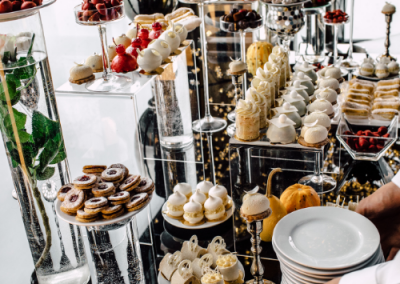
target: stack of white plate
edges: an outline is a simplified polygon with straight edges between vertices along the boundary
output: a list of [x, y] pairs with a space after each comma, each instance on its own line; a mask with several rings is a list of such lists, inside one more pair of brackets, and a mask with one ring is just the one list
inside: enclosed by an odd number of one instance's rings
[[272, 244], [279, 260], [283, 276], [282, 283], [287, 284], [310, 283], [314, 284], [325, 283], [332, 279], [353, 271], [358, 270], [384, 262], [384, 258], [380, 245], [380, 236], [375, 226], [364, 216], [346, 209], [331, 207], [313, 207], [293, 212], [281, 219], [274, 230]]

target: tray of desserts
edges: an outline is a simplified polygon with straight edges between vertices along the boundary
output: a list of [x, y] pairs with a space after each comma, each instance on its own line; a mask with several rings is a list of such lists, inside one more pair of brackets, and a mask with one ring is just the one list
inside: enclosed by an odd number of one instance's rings
[[38, 10], [51, 5], [57, 1], [55, 0], [45, 0], [41, 1], [10, 1], [2, 3], [0, 14], [0, 20], [7, 20], [16, 18], [20, 18], [26, 16], [34, 14]]
[[374, 81], [387, 80], [394, 79], [399, 77], [399, 64], [395, 61], [390, 61], [390, 59], [386, 57], [382, 57], [379, 62], [375, 62], [372, 58], [365, 58], [358, 71], [355, 75], [362, 79]]
[[102, 165], [94, 165], [84, 166], [83, 171], [84, 174], [74, 179], [72, 183], [67, 184], [61, 187], [57, 193], [56, 212], [59, 217], [68, 223], [81, 226], [105, 226], [124, 221], [132, 217], [141, 211], [150, 203], [155, 187], [151, 179], [137, 175], [130, 174], [128, 169], [123, 164], [114, 164], [109, 167]]
[[219, 283], [239, 284], [244, 283], [245, 272], [242, 263], [238, 260], [237, 256], [226, 249], [226, 244], [223, 238], [219, 236], [215, 237], [206, 249], [198, 245], [198, 238], [194, 234], [189, 241], [185, 241], [182, 246], [181, 251], [177, 251], [173, 254], [167, 253], [161, 261], [158, 276], [158, 283], [163, 284], [174, 284], [189, 283], [198, 284], [202, 283], [206, 284]]
[[227, 190], [224, 186], [218, 185], [214, 186], [211, 182], [205, 181], [198, 184], [195, 192], [193, 193], [190, 185], [186, 183], [178, 183], [174, 188], [174, 192], [163, 205], [162, 210], [162, 214], [166, 222], [176, 227], [193, 230], [213, 227], [226, 221], [233, 215], [234, 209], [234, 205], [231, 197], [228, 195]]

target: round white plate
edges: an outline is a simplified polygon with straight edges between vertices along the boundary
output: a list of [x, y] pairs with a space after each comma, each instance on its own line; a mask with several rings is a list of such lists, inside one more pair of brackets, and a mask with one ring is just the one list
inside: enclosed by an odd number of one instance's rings
[[276, 249], [287, 258], [304, 266], [324, 270], [337, 270], [352, 267], [365, 261], [373, 256], [380, 244], [380, 237], [378, 231], [371, 221], [359, 214], [351, 211], [333, 207], [311, 207], [293, 212], [282, 218], [274, 229], [273, 240]]
[[8, 13], [4, 13], [0, 14], [0, 20], [9, 20], [24, 17], [31, 15], [37, 12], [37, 10], [39, 10], [46, 7], [51, 5], [57, 1], [55, 0], [44, 0], [42, 3], [42, 5], [32, 8], [29, 9], [16, 11]]
[[226, 210], [226, 216], [223, 220], [216, 222], [211, 222], [207, 221], [203, 224], [195, 226], [189, 226], [182, 223], [181, 220], [174, 219], [170, 217], [166, 214], [167, 210], [167, 202], [165, 202], [162, 208], [162, 214], [165, 220], [166, 221], [170, 224], [176, 227], [186, 229], [194, 230], [208, 228], [213, 227], [222, 223], [229, 219], [233, 214], [235, 208], [234, 203], [232, 203], [232, 207], [230, 209]]
[[[161, 272], [159, 272], [158, 275], [158, 284], [171, 284], [171, 282], [165, 279], [161, 274]], [[239, 268], [243, 273], [243, 280], [245, 277], [245, 271], [243, 266], [241, 262], [239, 260]]]
[[61, 219], [70, 224], [81, 226], [91, 227], [94, 226], [98, 227], [112, 225], [116, 223], [118, 223], [128, 219], [134, 216], [140, 212], [145, 208], [146, 208], [151, 201], [152, 197], [152, 194], [149, 201], [146, 206], [143, 207], [138, 210], [130, 212], [127, 212], [120, 216], [110, 220], [103, 219], [88, 223], [79, 222], [75, 217], [67, 214], [61, 211], [60, 207], [62, 202], [61, 201], [57, 199], [56, 202], [55, 206], [56, 212], [60, 219]]

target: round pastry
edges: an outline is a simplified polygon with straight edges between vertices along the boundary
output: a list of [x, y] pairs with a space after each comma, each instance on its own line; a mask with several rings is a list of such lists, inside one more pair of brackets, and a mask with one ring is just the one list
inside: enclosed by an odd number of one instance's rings
[[180, 39], [179, 35], [176, 32], [172, 31], [165, 31], [165, 32], [161, 34], [159, 38], [164, 40], [168, 43], [171, 48], [171, 52], [174, 53], [179, 47], [181, 42]]
[[304, 116], [306, 114], [307, 108], [307, 107], [304, 101], [304, 98], [295, 91], [291, 91], [290, 94], [286, 95], [283, 96], [284, 101], [287, 102], [296, 107], [300, 116]]
[[178, 266], [182, 259], [181, 256], [181, 251], [177, 251], [173, 254], [169, 253], [166, 254], [160, 263], [160, 272], [163, 277], [167, 280], [170, 281], [172, 276], [177, 269]]
[[150, 48], [154, 49], [158, 51], [162, 57], [163, 62], [164, 61], [169, 57], [171, 53], [171, 49], [167, 42], [165, 40], [159, 39], [155, 39], [157, 40], [153, 40], [148, 46], [148, 48]]
[[231, 74], [233, 74], [245, 71], [247, 70], [247, 66], [246, 63], [245, 63], [240, 60], [233, 60], [229, 65], [229, 70]]
[[97, 175], [102, 173], [108, 167], [101, 165], [88, 165], [83, 167], [83, 173], [88, 174], [93, 174]]
[[258, 139], [260, 135], [259, 131], [260, 127], [260, 108], [254, 103], [252, 101], [240, 99], [236, 107], [235, 114], [236, 112], [236, 120], [235, 122], [236, 126], [235, 137], [242, 140], [248, 141], [252, 141]]
[[191, 184], [185, 183], [178, 183], [173, 189], [174, 192], [180, 191], [179, 192], [186, 196], [187, 200], [192, 196], [192, 189], [190, 185]]
[[396, 7], [393, 5], [387, 2], [386, 2], [381, 12], [385, 14], [389, 14], [387, 15], [394, 14], [396, 11]]
[[66, 195], [60, 207], [61, 211], [69, 215], [75, 215], [79, 209], [83, 208], [85, 203], [85, 194], [83, 191], [76, 189], [71, 189]]
[[110, 168], [112, 169], [108, 169], [102, 172], [101, 176], [102, 180], [109, 182], [115, 183], [119, 183], [123, 181], [124, 179], [124, 173], [122, 169], [114, 168]]
[[322, 78], [318, 80], [318, 88], [321, 89], [326, 88], [330, 88], [337, 91], [338, 95], [340, 92], [340, 86], [338, 80], [337, 80], [333, 78], [323, 78], [322, 76]]
[[204, 218], [202, 206], [201, 204], [191, 199], [189, 202], [184, 205], [183, 210], [184, 208], [184, 213], [183, 217], [190, 225], [194, 225], [200, 223], [203, 219]]
[[372, 76], [374, 72], [374, 64], [369, 61], [366, 57], [360, 67], [359, 71], [360, 75], [367, 76]]
[[184, 212], [183, 208], [187, 200], [186, 196], [181, 193], [180, 191], [176, 191], [176, 192], [169, 196], [167, 203], [167, 215], [172, 218], [179, 219], [183, 216]]
[[230, 253], [231, 254], [220, 255], [217, 260], [216, 262], [218, 269], [223, 276], [225, 282], [226, 281], [234, 281], [238, 279], [240, 275], [240, 270], [237, 257], [234, 255]]
[[375, 75], [380, 79], [388, 77], [389, 75], [388, 67], [384, 64], [382, 63], [378, 63], [375, 68]]
[[339, 80], [342, 78], [341, 73], [341, 72], [340, 68], [336, 67], [333, 65], [329, 65], [319, 71], [319, 72], [322, 76], [327, 77], [333, 78], [337, 80]]
[[122, 182], [119, 186], [119, 188], [121, 191], [125, 191], [129, 192], [135, 189], [139, 186], [141, 179], [142, 178], [138, 175], [129, 175], [126, 179], [126, 180]]
[[208, 198], [208, 194], [210, 189], [214, 186], [212, 182], [208, 181], [202, 181], [197, 184], [196, 189], [198, 189], [203, 193], [204, 193], [207, 198]]
[[98, 218], [98, 214], [94, 213], [88, 213], [81, 209], [80, 208], [77, 212], [76, 218], [78, 221], [87, 223], [88, 222], [93, 222], [97, 220]]
[[106, 205], [101, 207], [95, 208], [83, 208], [84, 211], [89, 214], [98, 214], [102, 212], [100, 211], [107, 209], [109, 207], [108, 204]]
[[334, 110], [332, 104], [328, 101], [324, 99], [321, 99], [317, 94], [317, 99], [312, 103], [309, 105], [308, 110], [311, 113], [315, 111], [320, 111], [325, 113], [331, 118], [333, 118], [334, 114]]
[[218, 221], [218, 220], [223, 218], [225, 214], [225, 208], [222, 199], [218, 197], [210, 196], [209, 196], [204, 205], [205, 212], [204, 214], [209, 221]]
[[97, 181], [97, 177], [94, 175], [89, 174], [87, 175], [83, 175], [78, 177], [74, 179], [73, 183], [75, 188], [82, 190], [86, 189], [90, 189], [95, 185]]
[[135, 192], [138, 193], [146, 193], [149, 195], [151, 195], [153, 192], [155, 188], [155, 186], [153, 182], [150, 178], [146, 177], [145, 177], [141, 179], [139, 184], [138, 187], [135, 188]]
[[131, 39], [124, 34], [123, 34], [116, 38], [113, 38], [115, 44], [117, 47], [120, 43], [121, 44], [125, 47], [125, 49], [129, 47], [131, 44]]
[[108, 197], [108, 199], [112, 205], [119, 205], [127, 203], [130, 201], [130, 195], [128, 192], [124, 191], [122, 191], [114, 194]]
[[209, 194], [209, 196], [218, 197], [223, 201], [224, 206], [226, 206], [228, 203], [228, 194], [227, 190], [224, 186], [220, 185], [216, 184], [218, 185], [216, 185], [210, 189]]
[[337, 93], [334, 89], [328, 88], [324, 88], [322, 89], [318, 89], [315, 91], [315, 95], [319, 95], [322, 98], [328, 101], [333, 105], [337, 104]]
[[113, 183], [106, 182], [102, 182], [104, 183], [97, 184], [92, 190], [93, 195], [96, 197], [107, 197], [115, 193], [116, 189], [116, 188]]
[[315, 111], [311, 113], [304, 118], [304, 123], [306, 123], [310, 124], [315, 122], [316, 120], [317, 122], [317, 124], [322, 126], [330, 130], [331, 126], [331, 120], [327, 114], [323, 112], [319, 111]]
[[317, 67], [308, 64], [308, 62], [304, 62], [300, 65], [296, 65], [294, 69], [295, 69], [296, 73], [301, 72], [302, 72], [306, 75], [311, 78], [313, 84], [315, 84], [318, 78], [318, 77], [315, 71], [313, 70], [317, 68]]
[[240, 209], [240, 215], [244, 218], [249, 222], [260, 220], [262, 220], [266, 218], [270, 215], [271, 211], [269, 202], [268, 198], [264, 195], [257, 193], [252, 194], [246, 194], [243, 199], [243, 203]]
[[327, 138], [328, 134], [328, 130], [323, 126], [319, 125], [314, 122], [315, 126], [310, 127], [308, 126], [304, 126], [301, 131], [301, 137], [303, 137], [304, 141], [309, 144], [317, 144], [324, 141]]
[[82, 64], [78, 64], [74, 63], [77, 65], [70, 69], [70, 76], [69, 81], [72, 83], [77, 84], [81, 84], [95, 79], [95, 77], [91, 68]]
[[201, 204], [203, 206], [207, 198], [205, 194], [200, 191], [200, 189], [196, 189], [195, 193], [192, 195], [190, 199]]
[[62, 202], [64, 201], [65, 197], [70, 190], [74, 189], [74, 188], [73, 184], [69, 183], [70, 184], [63, 185], [59, 190], [57, 193], [57, 198]]
[[99, 72], [103, 72], [103, 67], [102, 56], [95, 53], [94, 54], [88, 57], [85, 62], [85, 65], [90, 67], [93, 71], [95, 73]]
[[101, 211], [102, 212], [102, 216], [103, 218], [108, 220], [116, 218], [124, 214], [125, 212], [125, 208], [121, 205], [116, 205], [108, 207], [108, 208]]
[[129, 175], [129, 170], [125, 165], [118, 163], [117, 164], [113, 164], [108, 168], [111, 169], [122, 169], [124, 176], [124, 178], [127, 178]]
[[391, 61], [388, 65], [388, 70], [391, 75], [398, 75], [400, 70], [399, 65], [396, 61]]
[[211, 267], [213, 263], [213, 256], [209, 253], [208, 253], [199, 258], [197, 258], [193, 260], [192, 265], [193, 269], [193, 273], [196, 277], [200, 279], [204, 274], [204, 270]]
[[85, 202], [85, 208], [97, 208], [105, 206], [108, 204], [107, 198], [103, 197], [95, 197], [90, 199]]
[[282, 106], [283, 107], [278, 107], [274, 109], [278, 112], [277, 113], [276, 117], [278, 117], [282, 114], [284, 114], [291, 120], [296, 123], [295, 124], [294, 127], [297, 128], [301, 127], [302, 125], [302, 121], [300, 116], [296, 107], [287, 102], [284, 102]]
[[294, 127], [295, 123], [291, 120], [284, 114], [282, 114], [277, 118], [271, 119], [270, 121], [270, 125], [267, 131], [267, 137], [270, 141], [272, 143], [278, 143], [287, 144], [292, 143], [296, 141], [296, 131]]
[[302, 72], [298, 72], [294, 78], [292, 79], [295, 80], [300, 81], [301, 85], [307, 87], [306, 91], [309, 96], [313, 95], [313, 94], [315, 90], [314, 84], [309, 76], [305, 75], [306, 74]]
[[302, 85], [301, 86], [301, 81], [297, 80], [296, 79], [293, 83], [293, 85], [286, 88], [289, 92], [294, 91], [295, 91], [304, 98], [305, 103], [308, 104], [310, 100], [310, 98], [307, 92], [306, 93], [307, 87]]
[[149, 197], [147, 193], [140, 193], [132, 196], [129, 202], [125, 204], [125, 206], [129, 212], [138, 210], [145, 206], [149, 201]]
[[108, 54], [109, 60], [111, 63], [113, 59], [117, 56], [116, 47], [113, 43], [112, 45], [109, 45], [108, 48]]
[[201, 279], [201, 284], [224, 284], [223, 276], [217, 271], [209, 270], [209, 271], [205, 273]]
[[212, 242], [208, 245], [207, 250], [207, 252], [211, 254], [213, 257], [213, 261], [212, 266], [214, 269], [217, 265], [216, 261], [220, 255], [228, 254], [229, 252], [226, 248], [226, 244], [224, 239], [220, 236], [217, 236], [213, 238]]
[[137, 29], [135, 26], [131, 28], [126, 32], [126, 36], [131, 40], [135, 39], [137, 35]]

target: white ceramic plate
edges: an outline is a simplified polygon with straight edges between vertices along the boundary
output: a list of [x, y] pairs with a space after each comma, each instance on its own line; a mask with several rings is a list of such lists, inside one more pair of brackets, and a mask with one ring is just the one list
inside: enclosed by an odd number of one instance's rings
[[[226, 210], [226, 216], [223, 220], [216, 222], [209, 222], [207, 221], [203, 224], [195, 226], [189, 226], [182, 223], [181, 220], [174, 219], [170, 217], [166, 214], [167, 210], [167, 202], [165, 202], [162, 208], [162, 214], [165, 220], [166, 221], [172, 225], [179, 228], [194, 230], [208, 228], [213, 227], [222, 223], [229, 219], [233, 214], [235, 206], [232, 202], [232, 206], [230, 209]], [[228, 196], [228, 198], [230, 198], [231, 199], [232, 198]]]
[[276, 249], [283, 255], [289, 259], [303, 266], [323, 270], [338, 270], [352, 267], [365, 261], [373, 256], [380, 244], [380, 237], [378, 231], [371, 221], [359, 214], [351, 211], [333, 207], [311, 207], [293, 212], [284, 217], [277, 225], [274, 230], [273, 241]]
[[55, 0], [43, 0], [42, 5], [32, 8], [24, 10], [15, 11], [13, 12], [0, 14], [0, 20], [8, 20], [12, 19], [19, 18], [31, 15], [37, 12], [37, 10], [39, 10], [48, 6], [51, 5], [57, 1]]
[[[162, 276], [160, 272], [158, 274], [158, 284], [171, 284], [171, 282], [167, 280]], [[239, 260], [239, 268], [243, 273], [243, 280], [245, 277], [245, 273], [244, 268], [241, 262]]]
[[150, 199], [150, 200], [147, 205], [143, 207], [136, 211], [131, 212], [127, 212], [120, 216], [116, 218], [109, 220], [103, 219], [95, 221], [96, 222], [85, 223], [77, 221], [75, 217], [67, 214], [61, 211], [60, 207], [62, 202], [61, 201], [57, 199], [55, 208], [57, 214], [60, 218], [61, 219], [70, 224], [81, 226], [91, 227], [94, 226], [98, 227], [112, 225], [126, 220], [134, 216], [140, 212], [145, 208], [146, 208], [151, 201], [152, 197], [152, 195], [151, 194]]

